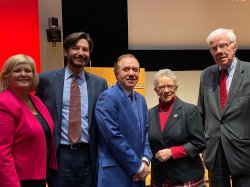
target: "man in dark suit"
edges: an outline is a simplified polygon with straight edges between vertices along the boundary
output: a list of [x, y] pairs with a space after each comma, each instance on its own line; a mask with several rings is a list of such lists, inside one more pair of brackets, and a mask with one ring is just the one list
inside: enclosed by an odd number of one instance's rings
[[236, 37], [232, 30], [228, 29], [217, 29], [209, 34], [207, 41], [211, 54], [213, 57], [216, 64], [207, 68], [202, 72], [201, 76], [198, 106], [204, 122], [207, 145], [207, 147], [204, 153], [204, 159], [209, 175], [209, 182], [211, 187], [226, 187], [230, 186], [230, 176], [232, 179], [232, 183], [234, 187], [248, 187], [250, 183], [250, 164], [249, 160], [250, 156], [250, 122], [249, 118], [250, 104], [250, 63], [241, 61], [235, 57], [235, 54], [238, 46], [236, 41]]
[[151, 153], [147, 136], [148, 128], [148, 112], [146, 102], [143, 96], [133, 90], [138, 81], [140, 68], [137, 60], [132, 54], [127, 54], [119, 57], [114, 67], [114, 72], [117, 80], [117, 84], [102, 93], [97, 101], [96, 110], [96, 117], [99, 130], [99, 147], [98, 154], [99, 158], [98, 179], [98, 187], [141, 187], [145, 186], [145, 179], [149, 172], [150, 171], [148, 165], [151, 158]]
[[[74, 33], [65, 38], [63, 45], [65, 54], [67, 60], [67, 64], [65, 68], [57, 70], [45, 72], [40, 75], [40, 82], [36, 92], [36, 95], [40, 97], [48, 109], [53, 119], [55, 130], [55, 141], [57, 149], [58, 166], [58, 170], [54, 176], [48, 180], [49, 187], [90, 187], [94, 185], [96, 169], [97, 153], [97, 141], [96, 122], [94, 114], [96, 101], [100, 93], [107, 89], [107, 82], [103, 79], [87, 72], [83, 69], [90, 61], [90, 54], [93, 48], [93, 42], [88, 33], [80, 32], [78, 33]], [[69, 121], [70, 115], [70, 98], [71, 82], [74, 76], [80, 91], [80, 105], [79, 120], [81, 131], [78, 140], [73, 142], [68, 134]], [[74, 117], [76, 118], [76, 113]]]

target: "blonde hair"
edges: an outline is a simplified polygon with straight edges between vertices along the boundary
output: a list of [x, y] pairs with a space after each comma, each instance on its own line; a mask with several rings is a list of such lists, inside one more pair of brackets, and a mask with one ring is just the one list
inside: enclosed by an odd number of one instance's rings
[[12, 73], [15, 67], [19, 64], [23, 63], [27, 63], [31, 65], [31, 68], [34, 76], [32, 85], [30, 91], [34, 91], [37, 87], [39, 82], [39, 77], [37, 73], [35, 63], [33, 59], [29, 56], [22, 54], [18, 54], [8, 58], [5, 62], [1, 71], [0, 78], [0, 91], [6, 90], [8, 87], [8, 80]]

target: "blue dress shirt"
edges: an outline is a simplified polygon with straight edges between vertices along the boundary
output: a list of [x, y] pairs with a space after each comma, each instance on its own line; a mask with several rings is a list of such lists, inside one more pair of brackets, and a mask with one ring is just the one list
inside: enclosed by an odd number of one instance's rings
[[[64, 83], [62, 107], [62, 120], [61, 135], [61, 139], [60, 143], [63, 144], [71, 144], [71, 143], [67, 135], [68, 133], [69, 113], [69, 112], [70, 90], [72, 78], [72, 74], [73, 74], [68, 67], [66, 67], [65, 72]], [[82, 131], [82, 135], [80, 141], [79, 139], [79, 143], [88, 143], [89, 141], [89, 132], [88, 117], [89, 119], [88, 112], [88, 97], [87, 84], [84, 71], [83, 71], [78, 74], [77, 82], [79, 86], [80, 90], [81, 102], [81, 111]]]

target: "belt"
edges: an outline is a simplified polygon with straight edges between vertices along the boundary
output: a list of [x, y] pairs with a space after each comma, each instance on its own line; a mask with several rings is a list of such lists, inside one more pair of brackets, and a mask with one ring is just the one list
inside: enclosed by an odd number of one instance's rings
[[80, 149], [89, 148], [89, 144], [87, 143], [78, 143], [74, 144], [60, 144], [60, 147], [72, 149]]

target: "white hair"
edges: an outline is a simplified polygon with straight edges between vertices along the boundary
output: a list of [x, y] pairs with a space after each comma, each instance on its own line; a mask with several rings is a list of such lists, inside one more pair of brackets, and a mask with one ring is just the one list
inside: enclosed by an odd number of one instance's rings
[[177, 77], [176, 75], [172, 70], [168, 69], [161, 69], [163, 70], [159, 70], [155, 75], [155, 77], [153, 83], [154, 87], [156, 87], [158, 79], [158, 78], [163, 77], [168, 77], [172, 78], [175, 84], [177, 84]]
[[228, 37], [230, 41], [228, 42], [236, 42], [236, 36], [232, 29], [218, 28], [220, 29], [217, 29], [213, 31], [208, 35], [207, 40], [207, 44], [209, 45], [210, 43], [216, 36], [223, 35], [223, 34], [228, 36]]

